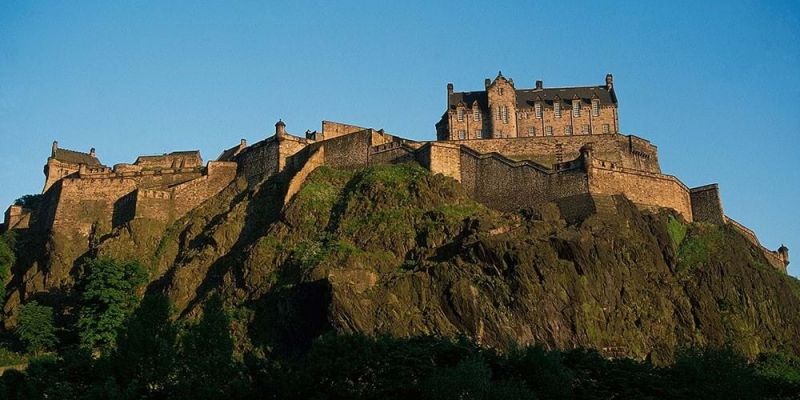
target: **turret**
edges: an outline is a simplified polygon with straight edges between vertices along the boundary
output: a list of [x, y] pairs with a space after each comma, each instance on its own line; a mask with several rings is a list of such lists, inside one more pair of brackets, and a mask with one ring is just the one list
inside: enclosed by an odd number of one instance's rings
[[786, 246], [782, 244], [778, 250], [777, 249], [779, 256], [783, 262], [785, 267], [788, 267], [789, 262], [789, 251], [787, 247]]
[[276, 136], [281, 137], [286, 135], [286, 130], [285, 128], [286, 126], [282, 119], [278, 119], [280, 120], [275, 124], [275, 132]]

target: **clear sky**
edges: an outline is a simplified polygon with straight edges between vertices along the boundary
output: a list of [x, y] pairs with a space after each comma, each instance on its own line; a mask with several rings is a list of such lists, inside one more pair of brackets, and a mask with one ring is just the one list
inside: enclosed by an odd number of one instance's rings
[[362, 2], [210, 2], [51, 2], [6, 0], [0, 3], [0, 203], [3, 209], [20, 195], [40, 192], [44, 182], [42, 170], [54, 139], [63, 147], [87, 152], [93, 146], [105, 165], [134, 161], [137, 155], [199, 148], [207, 161], [245, 137], [251, 143], [271, 135], [278, 117], [286, 121], [289, 132], [300, 134], [327, 119], [378, 128], [414, 139], [434, 139], [434, 124], [445, 109], [446, 83], [454, 82], [456, 90], [481, 90], [485, 77], [495, 77], [499, 69], [519, 87], [532, 87], [538, 78], [547, 86], [600, 85], [608, 71], [614, 73], [622, 132], [647, 138], [658, 146], [663, 171], [680, 177], [689, 187], [719, 182], [726, 213], [754, 230], [766, 246], [774, 249], [784, 242], [796, 256], [789, 273], [800, 276], [800, 195], [798, 166], [800, 142], [800, 2], [628, 2], [430, 1]]

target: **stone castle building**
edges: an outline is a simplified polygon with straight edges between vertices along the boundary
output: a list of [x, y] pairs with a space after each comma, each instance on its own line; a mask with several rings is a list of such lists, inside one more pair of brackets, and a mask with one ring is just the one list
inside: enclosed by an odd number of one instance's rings
[[415, 161], [430, 170], [458, 180], [472, 198], [490, 207], [505, 211], [554, 204], [565, 221], [575, 221], [593, 213], [614, 213], [621, 194], [642, 209], [672, 209], [687, 222], [697, 221], [731, 226], [760, 248], [769, 263], [785, 273], [790, 258], [784, 245], [775, 252], [762, 247], [753, 232], [724, 214], [717, 184], [689, 188], [676, 177], [661, 172], [656, 146], [643, 138], [619, 133], [618, 106], [611, 73], [606, 76], [605, 86], [546, 88], [538, 80], [533, 89], [516, 89], [513, 81], [500, 74], [493, 80], [486, 80], [483, 92], [454, 92], [452, 84], [448, 84], [446, 110], [436, 126], [437, 141], [413, 141], [378, 130], [323, 120], [321, 131], [307, 131], [301, 136], [289, 134], [283, 121], [276, 123], [275, 134], [250, 146], [243, 140], [204, 165], [197, 150], [138, 157], [132, 164], [102, 165], [93, 149], [88, 153], [62, 149], [55, 141], [45, 168], [45, 190], [34, 205], [16, 204], [6, 211], [4, 229], [30, 229], [91, 240], [139, 218], [167, 223], [177, 220], [236, 181], [253, 187], [271, 178], [278, 179], [286, 203], [299, 189], [308, 175], [319, 166], [345, 167]]

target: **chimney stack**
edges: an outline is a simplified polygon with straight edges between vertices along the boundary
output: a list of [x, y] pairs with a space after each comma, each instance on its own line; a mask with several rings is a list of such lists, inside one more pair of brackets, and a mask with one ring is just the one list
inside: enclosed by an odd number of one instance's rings
[[58, 149], [58, 143], [57, 141], [53, 141], [51, 149], [51, 156], [54, 157], [55, 157], [56, 152]]
[[448, 95], [449, 95], [453, 94], [454, 90], [454, 86], [453, 83], [448, 83], [447, 86], [447, 91]]
[[543, 81], [541, 80], [537, 80], [535, 83], [535, 89], [543, 89]]
[[606, 76], [606, 88], [607, 90], [611, 90], [613, 87], [613, 75], [610, 73], [609, 72]]
[[280, 119], [279, 120], [275, 125], [276, 129], [275, 131], [276, 135], [277, 136], [281, 137], [286, 135], [285, 123]]
[[485, 87], [487, 87], [488, 88], [491, 84], [491, 80], [488, 78], [486, 78], [484, 82], [485, 83]]
[[246, 139], [241, 139], [240, 142], [240, 148], [243, 148], [247, 146], [247, 142]]
[[91, 148], [89, 152], [89, 155], [94, 158], [96, 158], [96, 152], [95, 148]]

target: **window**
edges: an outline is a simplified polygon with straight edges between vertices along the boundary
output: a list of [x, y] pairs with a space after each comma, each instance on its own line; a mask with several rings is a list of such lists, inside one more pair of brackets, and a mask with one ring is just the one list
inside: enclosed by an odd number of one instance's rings
[[599, 100], [596, 99], [592, 101], [592, 116], [599, 116], [600, 110], [600, 104]]
[[508, 118], [507, 107], [505, 106], [500, 106], [500, 118], [504, 123], [508, 123]]
[[561, 116], [561, 105], [560, 101], [555, 101], [554, 104], [554, 109], [555, 117], [560, 118]]
[[553, 130], [552, 126], [547, 126], [546, 129], [546, 133], [548, 136], [552, 136], [553, 134]]
[[464, 110], [461, 108], [460, 107], [457, 111], [457, 119], [460, 123], [461, 122], [464, 120]]
[[482, 138], [482, 130], [475, 130], [475, 137], [478, 139]]
[[529, 137], [530, 136], [535, 136], [536, 132], [536, 128], [534, 127], [530, 127], [528, 130]]
[[610, 133], [610, 128], [609, 124], [603, 124], [603, 133]]
[[498, 88], [498, 94], [501, 96], [503, 96], [504, 92], [503, 88]]
[[580, 117], [581, 107], [581, 101], [579, 100], [573, 100], [572, 104], [573, 114], [574, 117]]
[[480, 119], [480, 112], [479, 108], [475, 107], [474, 111], [473, 112], [473, 117], [474, 121], [479, 121]]
[[459, 130], [458, 135], [460, 140], [462, 140], [466, 139], [466, 131], [464, 130]]
[[536, 118], [542, 118], [542, 106], [540, 102], [536, 102], [535, 105], [535, 112]]
[[590, 132], [590, 126], [588, 124], [584, 124], [582, 127], [582, 134], [589, 134]]
[[571, 135], [572, 133], [572, 125], [566, 125], [564, 128], [564, 134], [567, 135]]

